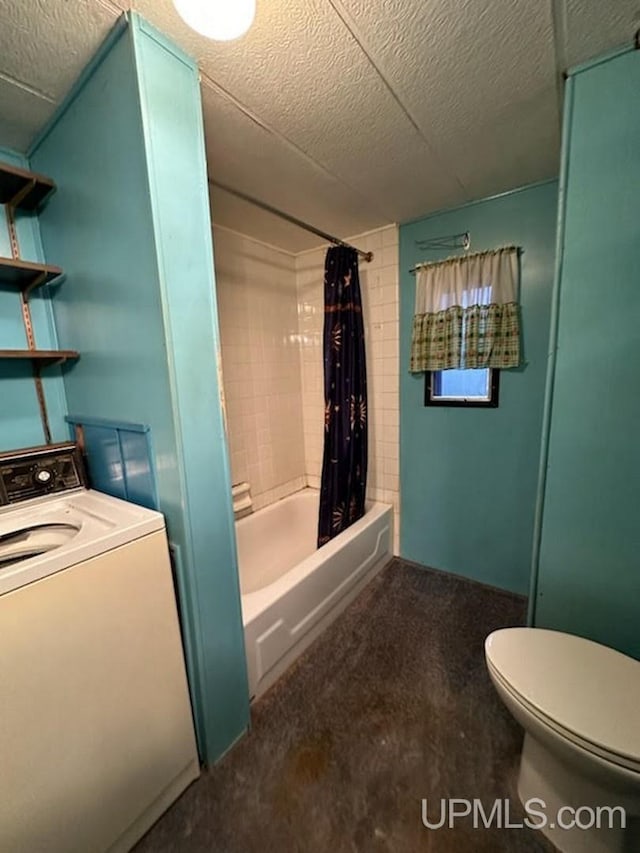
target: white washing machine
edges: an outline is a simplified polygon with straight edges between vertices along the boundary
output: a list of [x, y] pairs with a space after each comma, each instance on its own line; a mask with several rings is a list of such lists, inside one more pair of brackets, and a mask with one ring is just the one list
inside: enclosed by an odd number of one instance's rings
[[13, 853], [95, 853], [127, 851], [200, 773], [164, 522], [160, 514], [85, 488], [75, 445], [60, 445], [0, 455], [0, 847]]

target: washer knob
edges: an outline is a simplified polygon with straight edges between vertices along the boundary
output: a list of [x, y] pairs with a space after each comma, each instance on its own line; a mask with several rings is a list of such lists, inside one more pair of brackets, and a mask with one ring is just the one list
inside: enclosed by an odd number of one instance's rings
[[53, 477], [50, 471], [46, 469], [38, 469], [35, 474], [35, 480], [40, 484], [47, 485]]

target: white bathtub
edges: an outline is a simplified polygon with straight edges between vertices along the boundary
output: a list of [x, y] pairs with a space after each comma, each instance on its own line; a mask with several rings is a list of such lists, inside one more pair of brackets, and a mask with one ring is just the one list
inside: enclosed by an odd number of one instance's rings
[[244, 630], [251, 698], [255, 697], [267, 690], [295, 659], [347, 605], [365, 585], [392, 557], [393, 529], [393, 508], [385, 504], [368, 504], [365, 516], [321, 549], [316, 548], [319, 496], [316, 490], [306, 489], [263, 509], [236, 523]]

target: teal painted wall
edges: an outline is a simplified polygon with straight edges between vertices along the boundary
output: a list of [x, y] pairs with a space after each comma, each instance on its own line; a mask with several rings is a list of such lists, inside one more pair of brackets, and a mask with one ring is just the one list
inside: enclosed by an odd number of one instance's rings
[[[400, 390], [401, 552], [404, 558], [523, 594], [528, 592], [534, 519], [554, 265], [557, 210], [557, 182], [549, 182], [431, 216], [400, 227]], [[500, 404], [498, 409], [424, 408], [424, 377], [408, 374], [416, 279], [408, 271], [418, 262], [443, 258], [452, 252], [423, 252], [415, 241], [467, 231], [471, 232], [472, 252], [515, 243], [524, 249], [521, 259], [521, 296], [525, 367], [501, 372]]]
[[[0, 362], [0, 451], [43, 444], [45, 441], [30, 363]], [[16, 289], [0, 289], [0, 348], [13, 349], [24, 349], [28, 347], [22, 318], [19, 296]], [[68, 430], [64, 421], [66, 406], [60, 368], [54, 367], [43, 370], [43, 383], [53, 441], [67, 440]], [[55, 288], [41, 288], [33, 293], [30, 302], [32, 319], [36, 344], [43, 349], [56, 349], [57, 343], [49, 292]], [[21, 258], [41, 263], [45, 260], [40, 235], [38, 216], [16, 210], [15, 220]], [[5, 207], [0, 205], [0, 256], [12, 257]], [[29, 169], [29, 162], [25, 156], [5, 148], [0, 148], [0, 162]], [[50, 263], [58, 263], [54, 258], [46, 258]]]
[[183, 560], [196, 570], [182, 574], [182, 598], [189, 616], [190, 648], [197, 661], [201, 698], [198, 704], [208, 754], [217, 757], [245, 730], [250, 719], [229, 462], [219, 383], [220, 340], [215, 292], [214, 263], [198, 67], [137, 16], [134, 20], [135, 44], [157, 251], [175, 429], [180, 449], [180, 471], [183, 485], [185, 529]]
[[60, 189], [41, 217], [42, 238], [47, 252], [64, 266], [69, 276], [54, 305], [60, 344], [80, 350], [82, 360], [64, 377], [70, 414], [147, 424], [151, 427], [159, 498], [176, 551], [177, 571], [189, 673], [201, 754], [207, 762], [217, 759], [248, 726], [248, 701], [227, 457], [219, 402], [216, 357], [218, 341], [199, 87], [196, 65], [133, 15], [130, 27], [120, 23], [74, 95], [32, 153], [33, 168], [55, 175]]
[[633, 51], [577, 72], [568, 82], [565, 150], [566, 180], [563, 222], [564, 242], [559, 280], [559, 312], [542, 529], [534, 614], [534, 625], [578, 633], [640, 658], [640, 398], [638, 394], [640, 294], [640, 225], [637, 188], [640, 181], [640, 53]]

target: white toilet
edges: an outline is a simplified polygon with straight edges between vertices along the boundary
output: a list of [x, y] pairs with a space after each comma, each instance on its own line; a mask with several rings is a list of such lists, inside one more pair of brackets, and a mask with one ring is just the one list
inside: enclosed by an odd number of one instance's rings
[[[640, 662], [589, 640], [555, 631], [531, 628], [509, 628], [493, 632], [485, 642], [486, 663], [494, 686], [508, 709], [525, 730], [517, 792], [523, 804], [533, 799], [545, 801], [549, 825], [541, 830], [562, 853], [637, 853], [640, 849]], [[576, 815], [580, 824], [586, 827], [600, 814], [601, 827], [563, 829], [553, 824], [559, 809], [587, 807]], [[622, 806], [626, 813], [626, 829], [621, 827], [621, 813], [614, 814], [614, 828], [609, 828], [609, 814], [597, 808]], [[562, 812], [562, 824], [572, 821], [571, 813]]]

